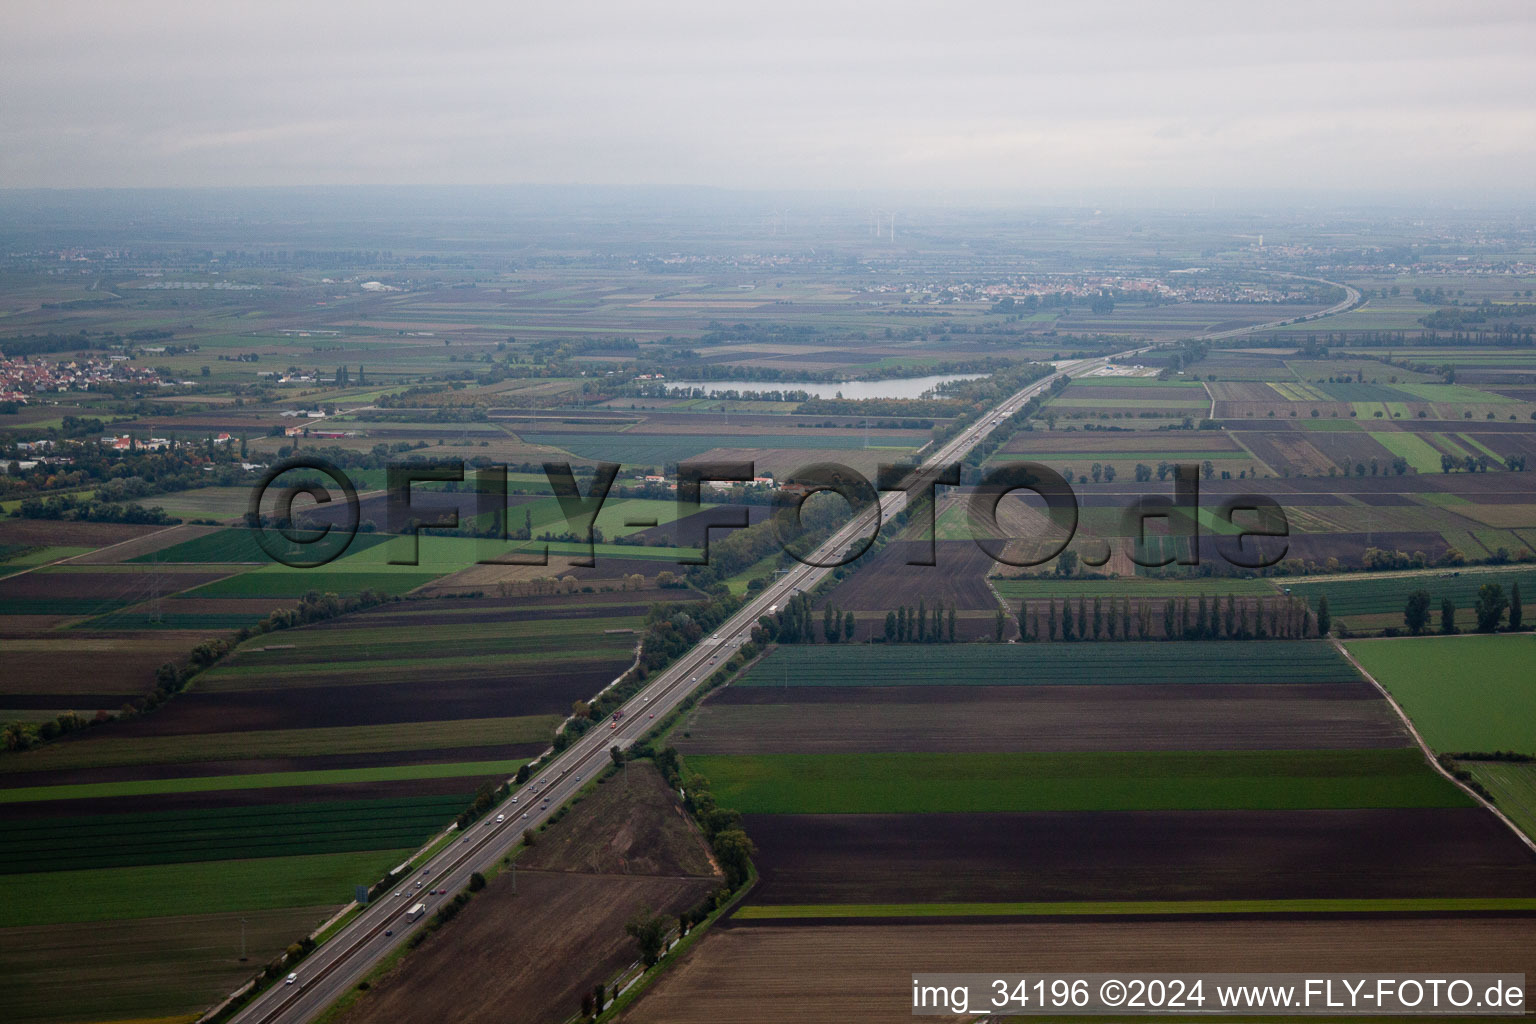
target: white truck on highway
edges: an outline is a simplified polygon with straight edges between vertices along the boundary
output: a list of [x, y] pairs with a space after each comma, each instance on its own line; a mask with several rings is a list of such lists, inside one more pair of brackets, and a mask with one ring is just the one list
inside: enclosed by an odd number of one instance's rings
[[418, 920], [425, 915], [427, 908], [425, 903], [419, 902], [411, 907], [406, 915], [408, 921], [413, 922]]

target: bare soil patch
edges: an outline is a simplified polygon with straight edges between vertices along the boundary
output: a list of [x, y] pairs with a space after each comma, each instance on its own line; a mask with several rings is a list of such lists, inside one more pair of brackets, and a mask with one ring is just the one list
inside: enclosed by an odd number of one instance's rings
[[571, 814], [539, 834], [538, 844], [519, 859], [520, 868], [605, 874], [714, 876], [715, 868], [704, 841], [657, 770], [647, 762], [634, 762], [624, 771], [593, 789]]
[[621, 778], [608, 780], [558, 823], [538, 834], [539, 842], [521, 858], [516, 875], [501, 873], [453, 922], [404, 959], [341, 1017], [343, 1024], [504, 1024], [507, 1020], [563, 1022], [580, 1008], [581, 996], [636, 960], [636, 947], [623, 928], [641, 910], [673, 915], [696, 905], [719, 885], [700, 837], [680, 814], [675, 798], [652, 766], [637, 762], [630, 766], [628, 788]]
[[[1408, 737], [1388, 706], [1363, 686], [1301, 685], [1155, 686], [1135, 687], [1067, 686], [948, 688], [943, 700], [923, 699], [906, 702], [798, 702], [794, 698], [807, 690], [843, 692], [845, 687], [805, 687], [786, 694], [772, 687], [728, 688], [703, 703], [688, 720], [689, 737], [677, 741], [683, 752], [716, 753], [953, 752], [1378, 748], [1408, 745]], [[749, 703], [721, 700], [733, 691], [753, 697]], [[1356, 699], [1342, 699], [1339, 690], [1350, 691]]]
[[1170, 972], [1315, 971], [1320, 963], [1340, 972], [1409, 972], [1501, 970], [1536, 975], [1536, 919], [1443, 918], [1394, 920], [1219, 920], [831, 925], [787, 925], [717, 928], [666, 974], [624, 1017], [625, 1024], [782, 1024], [787, 1021], [911, 1022], [911, 975], [915, 972], [970, 972], [1027, 963], [1031, 971]]
[[7, 519], [0, 522], [0, 545], [100, 547], [134, 539], [166, 530], [164, 526], [118, 524], [26, 519]]
[[751, 900], [766, 904], [1096, 900], [1153, 900], [1536, 896], [1536, 866], [1523, 846], [1495, 817], [1478, 808], [1299, 811], [1079, 812], [883, 815], [750, 815], [745, 826], [760, 850], [756, 860], [762, 879]]
[[995, 611], [999, 604], [985, 579], [995, 563], [976, 543], [969, 541], [935, 541], [935, 565], [907, 565], [908, 560], [928, 557], [927, 541], [900, 540], [889, 543], [867, 564], [815, 605], [817, 611], [828, 600], [840, 609], [877, 612], [881, 615], [901, 604], [917, 605], [920, 600], [932, 608], [936, 602], [946, 608], [952, 604], [959, 610]]

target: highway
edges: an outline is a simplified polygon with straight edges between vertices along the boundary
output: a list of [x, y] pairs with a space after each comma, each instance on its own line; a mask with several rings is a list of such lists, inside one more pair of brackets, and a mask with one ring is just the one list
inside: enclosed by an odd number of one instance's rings
[[1299, 330], [1316, 330], [1320, 327], [1314, 322], [1350, 310], [1361, 301], [1361, 292], [1347, 284], [1293, 274], [1281, 274], [1281, 276], [1331, 285], [1344, 290], [1346, 296], [1339, 302], [1314, 314], [1308, 314], [1307, 319], [1300, 323], [1287, 319], [1283, 319], [1246, 327], [1237, 328], [1221, 332], [1198, 335], [1195, 340], [1205, 341], [1224, 340], [1266, 330], [1277, 330], [1284, 327], [1293, 327]]
[[[713, 633], [656, 676], [621, 709], [623, 717], [596, 725], [548, 763], [540, 773], [490, 812], [358, 915], [295, 968], [296, 979], [291, 985], [279, 980], [231, 1018], [238, 1024], [302, 1024], [312, 1019], [365, 976], [378, 961], [406, 940], [441, 905], [465, 887], [474, 871], [487, 871], [518, 844], [524, 832], [542, 823], [611, 762], [609, 748], [630, 746], [694, 691], [749, 637], [759, 617], [797, 592], [813, 588], [832, 569], [799, 564], [758, 593]], [[1140, 348], [1113, 356], [1069, 361], [1057, 365], [1056, 371], [1013, 394], [924, 459], [927, 467], [957, 462], [1000, 423], [1064, 374], [1075, 376], [1146, 350]], [[830, 562], [873, 526], [877, 510], [872, 504], [814, 551], [812, 561]], [[878, 505], [882, 522], [900, 510], [906, 499], [903, 491], [884, 492]], [[413, 923], [407, 912], [419, 902], [427, 904], [427, 914]]]

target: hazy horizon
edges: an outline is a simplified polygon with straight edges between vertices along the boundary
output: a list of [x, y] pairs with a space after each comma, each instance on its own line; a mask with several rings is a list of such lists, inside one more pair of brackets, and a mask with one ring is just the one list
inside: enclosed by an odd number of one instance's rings
[[1536, 9], [1517, 2], [1289, 5], [1280, 19], [1270, 11], [1195, 1], [1172, 7], [1096, 2], [1060, 11], [981, 3], [938, 11], [919, 6], [777, 5], [767, 12], [685, 2], [655, 8], [513, 9], [501, 5], [275, 4], [236, 7], [156, 0], [135, 4], [18, 0], [0, 9], [0, 188], [237, 187], [569, 184], [709, 187], [750, 190], [964, 193], [1083, 193], [1087, 203], [1119, 190], [1457, 195], [1463, 203], [1523, 194], [1536, 168]]

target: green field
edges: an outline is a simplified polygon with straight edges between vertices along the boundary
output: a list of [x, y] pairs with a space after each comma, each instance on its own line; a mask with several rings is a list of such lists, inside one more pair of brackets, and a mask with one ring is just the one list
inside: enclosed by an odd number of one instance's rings
[[[560, 448], [579, 458], [617, 462], [627, 469], [644, 466], [660, 467], [697, 456], [716, 447], [752, 449], [811, 449], [835, 451], [866, 448], [862, 436], [830, 435], [822, 431], [807, 431], [801, 434], [785, 435], [661, 435], [625, 434], [604, 436], [600, 435], [525, 433], [520, 435], [527, 443]], [[902, 451], [917, 447], [925, 440], [910, 436], [893, 439], [872, 434], [870, 446], [893, 451]]]
[[311, 569], [296, 569], [280, 566], [271, 566], [218, 580], [187, 593], [198, 598], [299, 598], [311, 591], [325, 593], [352, 594], [367, 590], [393, 595], [405, 593], [464, 566], [445, 567], [439, 571], [333, 571], [326, 567]]
[[1478, 588], [1487, 583], [1498, 583], [1508, 595], [1513, 583], [1519, 581], [1523, 595], [1536, 594], [1536, 568], [1517, 569], [1464, 571], [1454, 576], [1444, 571], [1435, 571], [1407, 576], [1396, 575], [1383, 577], [1357, 576], [1345, 580], [1279, 581], [1281, 586], [1289, 588], [1292, 594], [1304, 598], [1315, 609], [1319, 595], [1327, 594], [1331, 613], [1336, 616], [1402, 613], [1408, 594], [1417, 589], [1425, 589], [1432, 595], [1431, 612], [1437, 625], [1441, 600], [1448, 597], [1463, 611], [1475, 604]]
[[[273, 666], [285, 666], [284, 677], [292, 672], [319, 673], [378, 667], [393, 667], [426, 659], [438, 664], [446, 659], [439, 651], [451, 652], [452, 660], [471, 665], [481, 657], [533, 654], [542, 657], [544, 648], [556, 648], [555, 653], [591, 658], [598, 648], [611, 655], [612, 650], [633, 648], [634, 636], [610, 631], [632, 629], [642, 624], [638, 616], [514, 619], [462, 623], [428, 612], [411, 617], [414, 628], [429, 629], [434, 649], [424, 651], [419, 634], [390, 623], [349, 628], [285, 631], [280, 638], [267, 634], [253, 638], [239, 648], [237, 664], [222, 666], [207, 673], [214, 678], [271, 673]], [[587, 648], [572, 650], [561, 645], [578, 641]], [[372, 622], [380, 619], [353, 619]]]
[[87, 553], [95, 549], [90, 547], [53, 545], [34, 547], [22, 546], [10, 547], [0, 546], [0, 575], [5, 575], [8, 571], [36, 566]]
[[1370, 431], [1370, 437], [1394, 455], [1404, 458], [1413, 469], [1421, 473], [1432, 473], [1441, 471], [1440, 453], [1416, 434], [1403, 431]]
[[1207, 459], [1213, 462], [1232, 461], [1256, 462], [1250, 452], [1223, 450], [1215, 451], [1149, 452], [1132, 450], [1082, 453], [1040, 452], [1036, 453], [1012, 451], [995, 453], [989, 461], [996, 462], [1026, 460], [1086, 469], [1095, 462], [1116, 464], [1117, 474], [1125, 475], [1124, 464], [1142, 462], [1154, 467], [1161, 462], [1198, 463]]
[[1124, 398], [1077, 398], [1068, 393], [1051, 399], [1048, 404], [1051, 409], [1125, 410], [1160, 410], [1178, 412], [1209, 409], [1210, 404], [1209, 398], [1191, 399], [1149, 399], [1128, 395]]
[[530, 716], [398, 723], [394, 724], [119, 738], [104, 733], [92, 736], [89, 741], [51, 744], [22, 753], [5, 755], [7, 770], [18, 773], [44, 770], [111, 767], [144, 764], [165, 764], [241, 758], [295, 757], [506, 744], [548, 742], [561, 719], [559, 715]]
[[443, 828], [472, 798], [478, 779], [466, 780], [465, 793], [390, 799], [286, 803], [268, 805], [28, 819], [11, 822], [0, 842], [0, 875], [255, 858], [274, 858], [419, 846]]
[[183, 630], [204, 630], [220, 632], [233, 632], [243, 627], [250, 626], [263, 616], [249, 612], [196, 612], [169, 610], [163, 605], [156, 609], [141, 604], [138, 608], [125, 609], [87, 619], [72, 625], [71, 629], [92, 631]]
[[1509, 750], [1536, 755], [1536, 634], [1506, 634], [1482, 636], [1395, 638], [1353, 641], [1347, 646], [1363, 667], [1391, 692], [1432, 747], [1441, 752]]
[[247, 509], [252, 490], [251, 486], [210, 486], [157, 495], [144, 499], [143, 504], [161, 506], [167, 514], [187, 519], [207, 519], [228, 520], [243, 515]]
[[796, 905], [747, 904], [734, 912], [733, 919], [756, 920], [969, 917], [1138, 916], [1235, 914], [1316, 913], [1465, 913], [1536, 910], [1536, 899], [1515, 897], [1486, 898], [1314, 899], [1147, 901], [1088, 901], [882, 904], [818, 904]]
[[234, 665], [224, 665], [198, 678], [198, 688], [213, 691], [286, 689], [308, 686], [338, 686], [423, 681], [438, 673], [476, 669], [489, 673], [501, 668], [552, 668], [573, 663], [587, 663], [633, 650], [635, 635], [627, 632], [610, 636], [584, 636], [580, 648], [542, 654], [534, 642], [510, 643], [490, 652], [454, 657], [422, 653], [417, 645], [417, 657], [377, 658], [330, 661], [306, 661], [300, 658], [249, 663], [249, 657]]
[[1457, 788], [1430, 770], [1417, 749], [1374, 750], [1039, 753], [983, 754], [692, 755], [686, 759], [689, 771], [708, 779], [720, 805], [745, 813], [872, 813], [1363, 808], [1464, 806], [1468, 800]]
[[168, 778], [4, 788], [0, 790], [0, 804], [47, 800], [114, 798], [172, 793], [217, 792], [288, 787], [354, 784], [358, 783], [463, 777], [510, 777], [526, 759], [393, 765], [361, 768]]
[[1154, 683], [1321, 683], [1354, 681], [1358, 675], [1329, 643], [1320, 641], [1259, 641], [1242, 643], [1148, 643], [1025, 644], [780, 646], [755, 666], [735, 686], [759, 686], [1104, 685]]
[[[130, 559], [130, 563], [254, 563], [262, 565], [273, 565], [275, 560], [256, 542], [256, 532], [243, 527], [225, 528], [160, 550]], [[376, 533], [358, 533], [348, 545], [348, 552], [356, 552], [389, 540], [389, 535]]]
[[417, 850], [413, 847], [390, 850], [88, 870], [0, 875], [0, 927], [199, 914], [300, 906], [341, 905], [351, 901], [355, 885], [373, 883]]
[[1493, 794], [1498, 808], [1529, 836], [1536, 840], [1536, 763], [1490, 762], [1462, 761], [1460, 766], [1470, 771], [1474, 778]]

